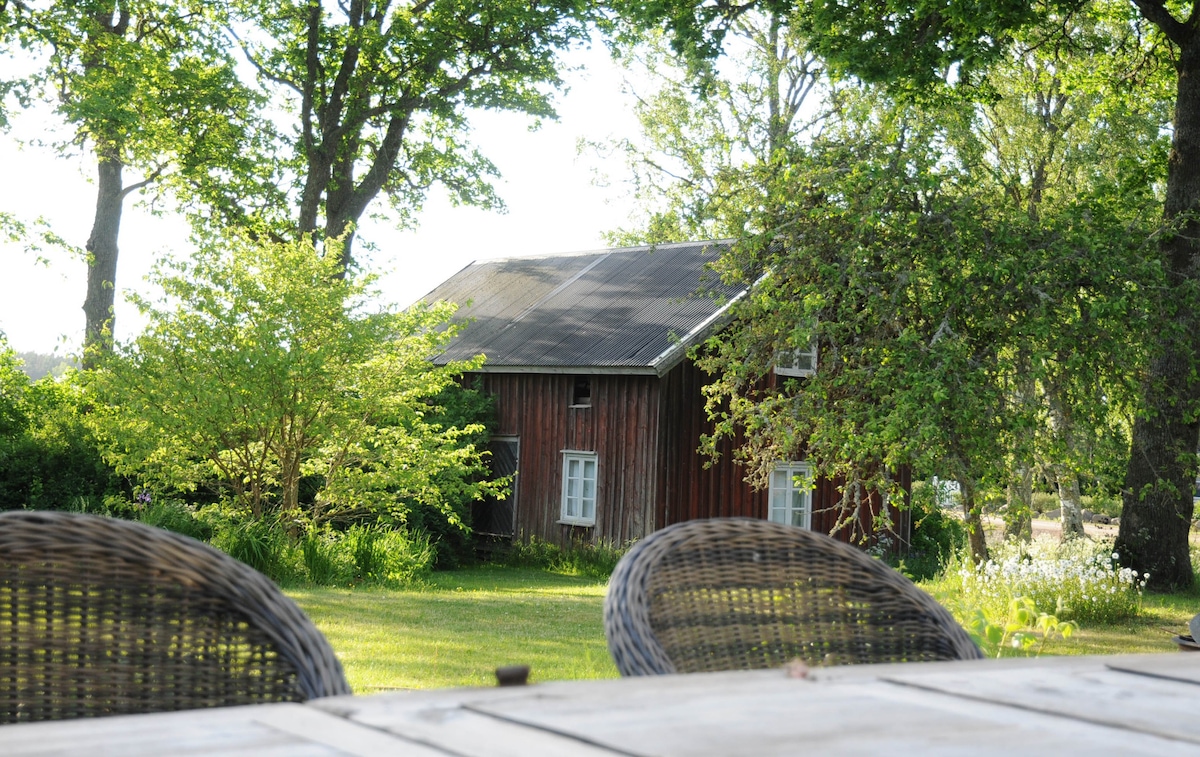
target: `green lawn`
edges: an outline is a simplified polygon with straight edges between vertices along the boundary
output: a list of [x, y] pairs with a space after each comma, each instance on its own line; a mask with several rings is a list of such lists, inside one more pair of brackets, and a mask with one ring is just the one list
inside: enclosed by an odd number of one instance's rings
[[287, 590], [330, 641], [344, 665], [350, 685], [359, 694], [398, 688], [427, 688], [495, 684], [493, 671], [499, 665], [526, 664], [532, 667], [531, 681], [617, 676], [617, 672], [608, 653], [602, 628], [602, 603], [606, 585], [593, 579], [570, 577], [533, 569], [484, 568], [435, 573], [425, 587], [403, 590], [371, 588], [340, 589], [312, 588]]
[[[617, 676], [606, 647], [602, 624], [602, 603], [606, 585], [593, 579], [564, 576], [540, 570], [495, 567], [436, 573], [422, 587], [403, 590], [371, 588], [340, 589], [312, 588], [287, 590], [330, 641], [343, 662], [352, 688], [360, 694], [399, 688], [429, 688], [494, 684], [493, 670], [503, 664], [530, 664], [534, 681]], [[1113, 654], [1143, 652], [1176, 653], [1171, 635], [1187, 632], [1187, 622], [1200, 608], [1200, 591], [1175, 595], [1145, 595], [1142, 617], [1124, 623], [1083, 629], [1071, 640], [1053, 642], [1046, 654]]]
[[1110, 625], [1082, 628], [1076, 637], [1066, 642], [1059, 642], [1049, 652], [1056, 654], [1115, 654], [1138, 653], [1178, 653], [1178, 648], [1171, 640], [1175, 634], [1188, 634], [1188, 622], [1200, 609], [1200, 595], [1193, 593], [1171, 595], [1145, 594], [1141, 616], [1130, 620]]

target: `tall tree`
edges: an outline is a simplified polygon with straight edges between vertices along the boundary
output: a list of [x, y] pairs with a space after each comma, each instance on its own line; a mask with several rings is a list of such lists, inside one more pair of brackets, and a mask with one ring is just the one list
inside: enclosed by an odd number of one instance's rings
[[[189, 168], [209, 163], [226, 165], [237, 152], [237, 137], [228, 116], [248, 109], [249, 97], [238, 84], [230, 57], [204, 4], [170, 0], [85, 0], [19, 8], [11, 28], [19, 31], [19, 42], [46, 61], [29, 83], [57, 101], [57, 112], [74, 131], [75, 144], [88, 148], [95, 157], [97, 195], [90, 236], [85, 244], [88, 270], [85, 318], [84, 365], [93, 366], [99, 352], [110, 350], [122, 211], [128, 196], [176, 172], [177, 178]], [[138, 179], [127, 184], [125, 170], [135, 169]]]
[[593, 6], [583, 0], [554, 0], [525, 3], [491, 0], [478, 4], [447, 0], [422, 0], [410, 3], [387, 0], [351, 0], [334, 4], [308, 0], [282, 2], [251, 0], [238, 4], [229, 21], [261, 83], [281, 107], [279, 161], [270, 155], [261, 162], [272, 171], [261, 180], [286, 195], [287, 203], [265, 211], [240, 204], [225, 208], [226, 218], [242, 224], [258, 218], [273, 237], [345, 238], [337, 249], [344, 265], [351, 264], [355, 226], [380, 194], [385, 194], [402, 220], [420, 209], [427, 191], [435, 182], [447, 187], [457, 202], [495, 206], [501, 203], [488, 182], [496, 168], [467, 143], [469, 109], [513, 110], [541, 117], [553, 117], [549, 90], [559, 83], [555, 53], [586, 37]]
[[[1160, 205], [1154, 190], [1154, 178], [1165, 165], [1167, 142], [1161, 131], [1169, 119], [1168, 93], [1161, 77], [1143, 72], [1157, 50], [1137, 39], [1127, 20], [1082, 12], [1055, 24], [1071, 33], [1049, 41], [1036, 29], [1018, 36], [1009, 54], [989, 68], [986, 84], [990, 95], [970, 111], [969, 126], [950, 137], [955, 153], [966, 168], [997, 194], [996, 202], [1027, 214], [1034, 223], [1084, 198], [1115, 189], [1125, 200], [1124, 212], [1132, 226], [1143, 226]], [[1130, 333], [1091, 333], [1087, 301], [1066, 290], [1064, 300], [1046, 302], [1040, 309], [1053, 311], [1059, 323], [1039, 345], [1029, 344], [1022, 359], [1030, 364], [1014, 387], [1013, 401], [1039, 403], [1046, 421], [1015, 440], [1013, 481], [1028, 496], [1029, 467], [1035, 464], [1059, 489], [1064, 538], [1083, 535], [1079, 478], [1095, 479], [1095, 471], [1110, 468], [1113, 457], [1127, 462], [1128, 443], [1119, 455], [1112, 440], [1127, 436], [1127, 414], [1133, 406], [1145, 355]], [[1075, 357], [1084, 348], [1124, 355], [1125, 359], [1100, 363]], [[1143, 86], [1136, 90], [1112, 85], [1139, 76]]]
[[701, 87], [697, 87], [697, 77], [669, 51], [666, 37], [654, 31], [637, 38], [622, 57], [650, 91], [640, 92], [634, 111], [643, 132], [639, 138], [627, 138], [610, 145], [594, 145], [600, 151], [612, 150], [624, 157], [639, 206], [646, 209], [635, 225], [608, 235], [613, 244], [638, 244], [695, 239], [737, 237], [744, 231], [755, 209], [762, 207], [766, 191], [754, 166], [765, 166], [819, 126], [827, 112], [822, 97], [828, 85], [821, 62], [805, 49], [796, 31], [780, 17], [753, 13], [736, 20], [728, 44], [736, 52], [720, 70], [705, 70]]
[[[1168, 275], [1169, 294], [1160, 300], [1164, 325], [1154, 336], [1152, 362], [1141, 392], [1140, 410], [1134, 424], [1117, 548], [1125, 565], [1150, 574], [1151, 585], [1162, 588], [1190, 586], [1194, 579], [1188, 545], [1200, 428], [1200, 376], [1195, 367], [1200, 348], [1200, 308], [1196, 298], [1200, 274], [1200, 4], [1168, 4], [1160, 0], [1132, 0], [1130, 5], [1103, 0], [1092, 0], [1085, 6], [1114, 17], [1133, 10], [1132, 25], [1147, 37], [1157, 35], [1170, 47], [1174, 71], [1174, 118], [1163, 209], [1164, 232], [1158, 238], [1159, 255]], [[1078, 0], [974, 2], [955, 0], [932, 4], [898, 0], [867, 4], [823, 0], [801, 4], [788, 0], [760, 0], [764, 6], [778, 12], [796, 13], [812, 44], [828, 61], [867, 80], [903, 82], [919, 87], [944, 82], [949, 76], [968, 83], [984, 66], [1006, 50], [1015, 30], [1032, 28], [1053, 13], [1066, 18], [1086, 4]], [[714, 56], [731, 19], [760, 4], [631, 1], [623, 8], [627, 15], [656, 23], [666, 21], [674, 31], [677, 48], [695, 57]]]

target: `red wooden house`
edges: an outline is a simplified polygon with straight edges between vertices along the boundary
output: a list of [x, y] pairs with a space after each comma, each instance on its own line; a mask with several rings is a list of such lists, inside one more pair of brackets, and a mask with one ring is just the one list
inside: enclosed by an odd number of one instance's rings
[[562, 544], [575, 540], [622, 544], [676, 522], [698, 518], [734, 516], [777, 519], [830, 533], [836, 521], [837, 488], [821, 479], [812, 488], [798, 482], [809, 472], [805, 461], [781, 461], [767, 490], [754, 490], [744, 480], [745, 471], [725, 453], [714, 465], [698, 452], [701, 434], [710, 430], [701, 389], [707, 378], [687, 356], [689, 349], [721, 325], [728, 304], [745, 293], [743, 288], [724, 286], [704, 269], [728, 244], [710, 241], [484, 261], [469, 265], [430, 293], [426, 300], [448, 300], [461, 306], [456, 317], [469, 323], [438, 360], [448, 361], [486, 354], [482, 386], [497, 399], [498, 422], [492, 446], [494, 471], [501, 475], [517, 473], [511, 497], [476, 514], [478, 532], [506, 537], [534, 537]]

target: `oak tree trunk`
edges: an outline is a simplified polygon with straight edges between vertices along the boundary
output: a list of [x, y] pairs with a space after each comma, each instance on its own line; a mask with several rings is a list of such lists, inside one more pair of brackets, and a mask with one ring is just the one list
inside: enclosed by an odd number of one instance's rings
[[1150, 575], [1148, 585], [1159, 590], [1191, 587], [1193, 576], [1188, 537], [1193, 508], [1192, 491], [1197, 466], [1197, 448], [1200, 423], [1196, 418], [1200, 386], [1195, 375], [1196, 357], [1200, 352], [1200, 322], [1189, 292], [1200, 283], [1197, 254], [1200, 250], [1200, 225], [1194, 215], [1200, 208], [1200, 44], [1192, 30], [1173, 29], [1179, 49], [1177, 64], [1177, 94], [1172, 147], [1169, 158], [1164, 217], [1167, 228], [1160, 241], [1160, 251], [1169, 276], [1170, 294], [1163, 298], [1167, 322], [1160, 332], [1143, 392], [1143, 408], [1134, 425], [1116, 548], [1124, 565]]

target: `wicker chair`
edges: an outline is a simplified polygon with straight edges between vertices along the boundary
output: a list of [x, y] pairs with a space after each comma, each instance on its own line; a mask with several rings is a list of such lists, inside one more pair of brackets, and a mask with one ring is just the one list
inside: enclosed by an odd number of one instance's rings
[[177, 710], [276, 701], [302, 701], [317, 697], [350, 693], [340, 665], [327, 641], [298, 607], [269, 580], [247, 566], [198, 541], [138, 523], [71, 513], [13, 511], [0, 514], [0, 723]]
[[945, 609], [902, 575], [860, 551], [820, 533], [766, 521], [742, 519], [716, 519], [685, 522], [662, 529], [634, 545], [614, 571], [604, 606], [605, 631], [611, 653], [622, 676], [779, 667], [798, 657], [811, 666], [890, 662], [974, 659], [983, 656], [976, 645]]

